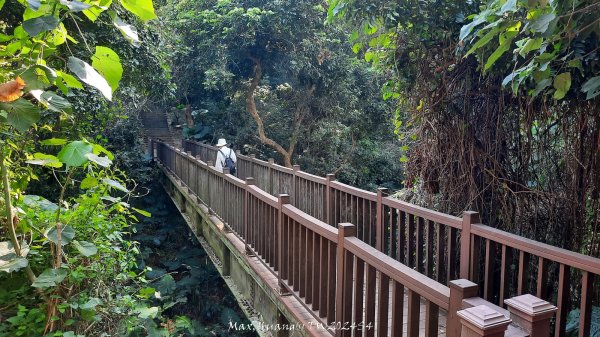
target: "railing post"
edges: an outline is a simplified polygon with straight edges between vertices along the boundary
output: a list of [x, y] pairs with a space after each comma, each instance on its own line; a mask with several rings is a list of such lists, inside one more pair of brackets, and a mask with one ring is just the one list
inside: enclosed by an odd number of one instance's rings
[[460, 241], [461, 246], [460, 251], [460, 277], [463, 279], [468, 279], [472, 280], [472, 275], [473, 271], [470, 269], [471, 261], [473, 261], [473, 256], [471, 256], [472, 248], [477, 250], [477, 247], [471, 247], [471, 225], [480, 222], [479, 213], [471, 211], [464, 211], [463, 214], [463, 218]]
[[325, 199], [326, 199], [324, 204], [326, 209], [325, 208], [326, 223], [332, 226], [334, 226], [333, 221], [332, 207], [333, 207], [332, 197], [333, 197], [332, 193], [331, 182], [335, 180], [335, 175], [333, 174], [327, 174], [326, 177], [326, 188]]
[[283, 229], [284, 217], [283, 210], [283, 206], [290, 203], [290, 196], [287, 194], [279, 194], [278, 200], [278, 204], [277, 241], [276, 240], [278, 258], [277, 256], [277, 269], [279, 292], [280, 295], [289, 295], [290, 293], [288, 289], [282, 280], [283, 276], [283, 269], [286, 264], [284, 261], [287, 261], [287, 256], [284, 255], [288, 252], [287, 246], [284, 250], [283, 245], [284, 236]]
[[[356, 227], [349, 223], [340, 223], [338, 226], [338, 231], [337, 250], [336, 254], [337, 258], [336, 299], [335, 322], [334, 326], [339, 326], [343, 327], [351, 325], [352, 315], [352, 293], [353, 271], [353, 257], [351, 253], [346, 252], [344, 246], [345, 238], [355, 236], [356, 234]], [[352, 332], [350, 329], [335, 329], [335, 337], [351, 336]]]
[[244, 237], [243, 237], [245, 248], [245, 253], [249, 256], [254, 256], [253, 252], [248, 244], [248, 240], [250, 239], [251, 231], [249, 223], [250, 211], [250, 207], [249, 202], [250, 196], [249, 187], [255, 184], [254, 182], [254, 178], [250, 177], [247, 177], [245, 183], [245, 190], [244, 213], [244, 231], [243, 229]]
[[383, 249], [384, 243], [384, 226], [383, 221], [384, 215], [383, 198], [388, 196], [389, 192], [387, 188], [377, 188], [377, 199], [376, 222], [376, 249], [380, 251], [385, 253]]
[[510, 313], [510, 317], [514, 323], [529, 333], [529, 337], [546, 337], [550, 335], [550, 322], [558, 308], [550, 303], [546, 301], [529, 294], [518, 296], [505, 300], [504, 302], [508, 307]]
[[462, 310], [457, 313], [461, 320], [462, 329], [461, 336], [464, 337], [504, 337], [511, 320], [493, 309], [485, 305], [480, 305], [463, 310]]
[[450, 294], [450, 298], [449, 309], [447, 315], [447, 337], [461, 337], [461, 326], [460, 319], [456, 313], [462, 309], [462, 303], [463, 299], [477, 296], [478, 290], [478, 285], [466, 279], [457, 279], [449, 282]]

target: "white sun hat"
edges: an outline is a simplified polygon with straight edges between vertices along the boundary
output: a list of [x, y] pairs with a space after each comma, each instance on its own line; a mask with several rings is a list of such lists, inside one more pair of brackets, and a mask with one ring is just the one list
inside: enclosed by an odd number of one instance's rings
[[216, 146], [219, 147], [227, 145], [227, 143], [225, 139], [224, 138], [220, 138], [217, 143]]

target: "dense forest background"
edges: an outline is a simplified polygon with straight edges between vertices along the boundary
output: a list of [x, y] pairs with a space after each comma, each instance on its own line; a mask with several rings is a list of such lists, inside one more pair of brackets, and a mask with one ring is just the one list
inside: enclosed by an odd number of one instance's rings
[[132, 334], [152, 331], [158, 335], [191, 330], [187, 320], [161, 317], [167, 303], [157, 297], [138, 261], [139, 247], [130, 237], [135, 222], [151, 215], [136, 206], [154, 177], [147, 166], [141, 121], [144, 114], [159, 111], [168, 113], [172, 128], [190, 138], [211, 143], [224, 136], [238, 150], [318, 174], [334, 173], [343, 182], [371, 190], [381, 186], [401, 190], [400, 197], [447, 213], [458, 214], [465, 210], [480, 211], [483, 223], [540, 241], [600, 258], [600, 148], [599, 1], [590, 0], [391, 1], [229, 0], [92, 0], [78, 1], [0, 0], [0, 167], [3, 222], [0, 231], [0, 336], [20, 336], [101, 334], [103, 325], [115, 327], [109, 333]]

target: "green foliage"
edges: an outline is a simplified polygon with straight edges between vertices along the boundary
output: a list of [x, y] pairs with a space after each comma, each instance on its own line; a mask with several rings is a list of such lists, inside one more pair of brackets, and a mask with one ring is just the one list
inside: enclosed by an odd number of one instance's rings
[[[266, 136], [292, 155], [292, 162], [302, 165], [303, 169], [320, 174], [336, 172], [343, 181], [370, 188], [380, 184], [399, 187], [401, 179], [398, 148], [390, 145], [396, 140], [389, 123], [393, 109], [391, 102], [380, 102], [379, 84], [385, 75], [368, 67], [368, 63], [355, 60], [346, 43], [344, 30], [337, 27], [324, 25], [326, 11], [322, 4], [314, 1], [218, 1], [172, 1], [160, 9], [172, 27], [170, 34], [182, 48], [177, 52], [172, 68], [184, 105], [191, 104], [194, 117], [194, 130], [184, 129], [185, 134], [193, 138], [213, 142], [216, 138], [225, 137], [238, 149], [248, 151], [264, 158], [272, 157], [287, 165], [284, 155], [259, 139], [256, 119], [251, 117], [247, 106], [248, 84], [256, 75], [255, 70], [260, 64], [261, 72], [256, 90], [252, 93]], [[388, 159], [390, 172], [381, 180], [375, 176], [380, 169], [361, 159], [360, 155], [376, 151], [376, 156]], [[373, 148], [365, 144], [378, 144]]]
[[[562, 99], [570, 92], [572, 97], [592, 99], [600, 86], [590, 82], [592, 76], [598, 72], [596, 48], [600, 33], [596, 12], [598, 8], [598, 1], [538, 1], [494, 0], [483, 6], [480, 12], [469, 16], [470, 22], [462, 27], [459, 38], [463, 44], [472, 45], [465, 56], [476, 52], [481, 61], [485, 61], [484, 70], [488, 71], [496, 64], [496, 71], [506, 76], [502, 85], [510, 85], [515, 95], [520, 88], [525, 88], [528, 95], [535, 97], [541, 94], [550, 93], [556, 101]], [[497, 64], [500, 57], [508, 51], [512, 51], [506, 58], [508, 62]], [[572, 79], [576, 81], [575, 91], [570, 91]], [[584, 97], [580, 92], [586, 93]]]
[[[135, 67], [160, 68], [159, 59], [141, 41], [137, 29], [123, 20], [136, 21], [125, 10], [138, 15], [143, 21], [155, 18], [152, 1], [126, 1], [96, 0], [83, 2], [58, 0], [40, 1], [9, 0], [9, 4], [0, 10], [0, 57], [3, 63], [0, 78], [3, 88], [0, 106], [0, 163], [3, 181], [3, 227], [0, 231], [0, 256], [0, 298], [3, 304], [0, 336], [40, 336], [44, 333], [61, 336], [99, 335], [91, 323], [108, 320], [97, 327], [110, 335], [117, 330], [116, 322], [133, 314], [140, 301], [121, 295], [135, 292], [144, 280], [136, 266], [137, 244], [128, 240], [132, 222], [138, 221], [128, 202], [133, 184], [115, 165], [116, 157], [106, 147], [106, 136], [96, 137], [108, 123], [115, 125], [114, 118], [150, 91], [138, 92], [150, 87], [158, 91], [169, 84], [152, 85], [153, 81], [132, 86], [132, 79], [141, 72]], [[159, 75], [155, 83], [163, 79], [168, 69], [160, 69], [147, 77]], [[45, 191], [44, 197], [32, 194], [33, 190]], [[150, 215], [135, 208], [136, 214]], [[134, 54], [133, 47], [145, 53]], [[98, 90], [105, 98], [99, 97], [93, 90]], [[116, 94], [117, 87], [124, 92]]]

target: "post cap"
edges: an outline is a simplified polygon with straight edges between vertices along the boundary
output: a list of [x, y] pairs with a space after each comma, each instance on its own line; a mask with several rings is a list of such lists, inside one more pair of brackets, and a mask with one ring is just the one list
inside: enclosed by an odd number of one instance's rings
[[477, 287], [477, 284], [467, 279], [457, 279], [449, 282], [449, 287], [452, 288], [462, 288]]
[[534, 317], [538, 316], [543, 315], [557, 311], [557, 307], [546, 301], [530, 294], [526, 294], [518, 296], [505, 300], [504, 302], [508, 307], [509, 311], [517, 310], [522, 312], [530, 316]]
[[494, 328], [498, 328], [504, 326], [506, 327], [512, 320], [508, 318], [502, 314], [491, 308], [485, 305], [477, 306], [462, 310], [457, 312], [458, 316], [479, 329], [484, 330], [488, 330]]

